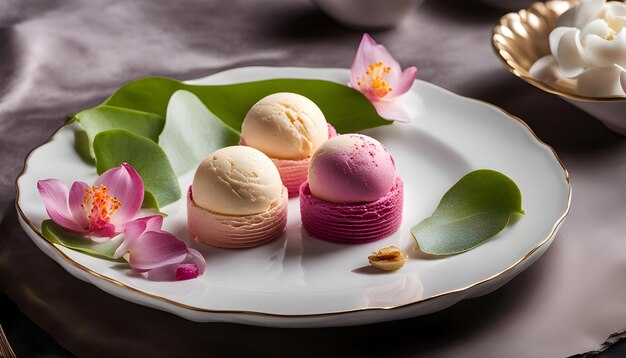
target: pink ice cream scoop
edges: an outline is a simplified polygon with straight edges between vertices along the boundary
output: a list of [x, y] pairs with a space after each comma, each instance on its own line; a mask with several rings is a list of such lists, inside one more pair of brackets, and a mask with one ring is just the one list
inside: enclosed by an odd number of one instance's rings
[[303, 226], [312, 236], [330, 241], [345, 243], [360, 243], [378, 240], [388, 236], [399, 229], [402, 218], [403, 192], [403, 183], [397, 175], [394, 161], [387, 149], [375, 139], [360, 134], [348, 134], [335, 137], [322, 144], [310, 161], [308, 179], [300, 188], [300, 205]]
[[320, 147], [311, 160], [309, 168], [308, 178], [311, 191], [317, 198], [334, 203], [354, 203], [375, 201], [388, 193], [394, 185], [396, 174], [395, 164], [390, 154], [384, 146], [373, 138], [358, 134], [347, 134], [338, 136], [329, 140]]

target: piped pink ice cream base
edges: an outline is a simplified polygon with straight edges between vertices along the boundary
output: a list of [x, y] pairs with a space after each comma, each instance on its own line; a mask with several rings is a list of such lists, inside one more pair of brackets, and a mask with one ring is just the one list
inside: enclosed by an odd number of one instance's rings
[[283, 233], [287, 223], [288, 196], [287, 189], [283, 187], [279, 203], [271, 208], [266, 212], [258, 214], [240, 216], [219, 214], [198, 206], [193, 200], [192, 186], [190, 186], [188, 192], [187, 208], [188, 214], [188, 230], [192, 238], [204, 244], [216, 247], [238, 249], [259, 246], [275, 239]]
[[302, 224], [308, 234], [316, 238], [337, 243], [356, 244], [376, 241], [389, 236], [398, 230], [402, 221], [403, 197], [403, 181], [397, 176], [394, 186], [388, 194], [372, 202], [368, 202], [352, 204], [348, 203], [331, 203], [318, 198], [311, 193], [308, 182], [303, 183], [300, 188], [300, 205]]
[[308, 169], [310, 158], [307, 158], [299, 160], [294, 160], [270, 158], [277, 168], [283, 184], [287, 189], [289, 198], [297, 197], [299, 194], [299, 189], [303, 182], [306, 181], [308, 174]]

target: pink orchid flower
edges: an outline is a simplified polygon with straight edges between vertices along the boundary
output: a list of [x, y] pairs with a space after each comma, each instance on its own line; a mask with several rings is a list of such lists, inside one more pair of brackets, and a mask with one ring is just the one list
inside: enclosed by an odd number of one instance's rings
[[162, 230], [163, 219], [159, 214], [130, 221], [124, 225], [124, 239], [122, 243], [117, 249], [114, 255], [115, 259], [124, 256], [133, 270], [140, 273], [146, 273], [148, 279], [159, 281], [186, 280], [195, 278], [204, 273], [206, 265], [205, 259], [197, 250], [190, 248], [174, 234]]
[[376, 43], [368, 34], [364, 34], [351, 67], [351, 77], [349, 85], [366, 96], [374, 106], [381, 117], [402, 122], [408, 122], [409, 118], [407, 113], [399, 106], [392, 103], [392, 101], [409, 90], [414, 82], [417, 72], [417, 67], [410, 67], [402, 71], [400, 65], [391, 55], [385, 47]]
[[141, 208], [144, 196], [144, 186], [141, 178], [134, 168], [124, 162], [120, 167], [109, 169], [100, 176], [91, 187], [86, 183], [78, 181], [74, 182], [69, 192], [66, 185], [58, 179], [48, 179], [38, 181], [37, 186], [47, 212], [53, 221], [67, 231], [87, 236], [95, 242], [103, 242], [119, 234], [122, 230], [122, 225], [134, 218]]

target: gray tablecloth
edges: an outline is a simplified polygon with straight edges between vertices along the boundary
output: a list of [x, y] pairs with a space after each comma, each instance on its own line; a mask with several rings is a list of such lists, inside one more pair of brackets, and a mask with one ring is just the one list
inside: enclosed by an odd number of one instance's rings
[[192, 0], [158, 1], [3, 0], [0, 4], [0, 213], [0, 288], [19, 304], [20, 308], [64, 347], [81, 356], [108, 356], [115, 355], [166, 356], [198, 353], [232, 355], [244, 353], [281, 356], [333, 354], [461, 356], [564, 356], [598, 349], [610, 334], [626, 330], [626, 242], [623, 237], [626, 230], [626, 141], [603, 127], [599, 122], [561, 100], [531, 87], [505, 71], [490, 49], [491, 29], [502, 12], [471, 1], [429, 0], [395, 30], [373, 34], [378, 41], [385, 44], [404, 66], [418, 65], [419, 77], [464, 95], [492, 102], [523, 118], [540, 137], [555, 148], [570, 171], [574, 190], [573, 209], [549, 251], [532, 267], [494, 294], [460, 303], [440, 313], [404, 321], [357, 327], [308, 330], [284, 330], [221, 324], [199, 324], [120, 300], [70, 276], [35, 247], [18, 226], [14, 206], [14, 180], [28, 151], [46, 139], [68, 114], [97, 104], [123, 83], [142, 76], [157, 75], [188, 79], [243, 65], [349, 67], [362, 33], [336, 25], [306, 0]]

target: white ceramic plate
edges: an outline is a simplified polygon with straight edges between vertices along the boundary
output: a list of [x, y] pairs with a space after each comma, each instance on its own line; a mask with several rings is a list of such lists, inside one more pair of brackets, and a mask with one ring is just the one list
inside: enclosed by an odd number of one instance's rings
[[[47, 216], [36, 189], [37, 179], [58, 178], [69, 184], [75, 180], [91, 182], [97, 177], [94, 168], [81, 161], [73, 148], [73, 129], [69, 126], [63, 127], [27, 157], [24, 171], [17, 181], [17, 206], [22, 226], [39, 248], [73, 275], [98, 287], [104, 291], [132, 302], [170, 312], [190, 320], [210, 322], [218, 321], [280, 327], [312, 327], [354, 325], [412, 317], [443, 309], [465, 298], [486, 294], [501, 286], [532, 263], [548, 248], [569, 207], [571, 192], [567, 173], [551, 148], [541, 142], [522, 121], [491, 105], [459, 96], [426, 82], [416, 80], [411, 91], [399, 100], [414, 120], [409, 124], [399, 123], [365, 131], [386, 145], [396, 160], [398, 171], [405, 184], [404, 224], [397, 233], [378, 242], [360, 245], [336, 245], [308, 237], [301, 230], [298, 198], [289, 202], [289, 220], [286, 233], [275, 241], [258, 248], [243, 250], [216, 249], [193, 243], [206, 257], [207, 269], [204, 275], [194, 280], [166, 283], [149, 281], [116, 264], [51, 244], [41, 237], [40, 224]], [[479, 168], [495, 169], [511, 177], [521, 189], [526, 215], [487, 243], [466, 253], [437, 259], [419, 257], [409, 230], [411, 226], [430, 215], [447, 189], [466, 173]], [[347, 83], [349, 72], [343, 69], [322, 69], [249, 67], [227, 71], [190, 82], [198, 84], [225, 84], [273, 78], [315, 78]], [[390, 273], [378, 273], [368, 269], [367, 255], [387, 245], [397, 245], [410, 253], [410, 260], [401, 270]], [[163, 226], [188, 241], [184, 194], [183, 199], [163, 209], [168, 215]], [[191, 181], [192, 173], [179, 179], [181, 188], [187, 188]]]

